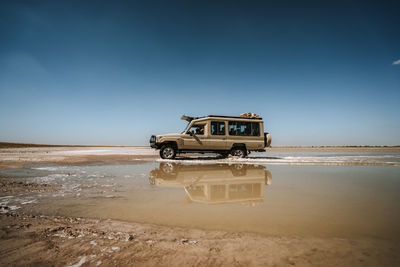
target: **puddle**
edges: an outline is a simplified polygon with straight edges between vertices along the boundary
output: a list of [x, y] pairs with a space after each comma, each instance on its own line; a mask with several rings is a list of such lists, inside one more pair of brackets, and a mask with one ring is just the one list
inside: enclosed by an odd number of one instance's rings
[[35, 165], [25, 169], [8, 170], [4, 175], [23, 178], [27, 182], [56, 184], [61, 189], [56, 192], [1, 197], [0, 201], [4, 204], [36, 214], [99, 218], [108, 218], [121, 220], [206, 229], [220, 229], [232, 231], [244, 231], [275, 235], [321, 236], [343, 237], [348, 236], [370, 236], [396, 240], [400, 240], [400, 197], [398, 193], [400, 189], [400, 168], [396, 166], [316, 166], [245, 164], [224, 163], [204, 160], [201, 164], [185, 161], [168, 162], [164, 161], [129, 165], [60, 166], [54, 165]]
[[252, 153], [246, 158], [242, 159], [229, 157], [224, 159], [217, 156], [209, 156], [191, 157], [184, 154], [178, 156], [176, 160], [163, 160], [159, 159], [160, 162], [174, 162], [178, 161], [184, 163], [200, 164], [209, 163], [219, 163], [232, 164], [236, 163], [249, 164], [261, 164], [308, 165], [365, 165], [400, 166], [400, 153], [396, 152], [349, 152], [305, 151], [267, 151], [269, 152]]

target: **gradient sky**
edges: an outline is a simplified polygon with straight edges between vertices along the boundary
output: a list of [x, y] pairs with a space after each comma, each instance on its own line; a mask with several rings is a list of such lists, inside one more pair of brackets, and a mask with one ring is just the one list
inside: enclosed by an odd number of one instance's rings
[[266, 131], [271, 133], [275, 145], [400, 145], [400, 3], [396, 1], [189, 1], [5, 1], [0, 2], [0, 141], [58, 144], [147, 145], [151, 134], [181, 132], [187, 123], [179, 119], [182, 114], [200, 116], [209, 114], [238, 115], [243, 112], [256, 112], [264, 118]]

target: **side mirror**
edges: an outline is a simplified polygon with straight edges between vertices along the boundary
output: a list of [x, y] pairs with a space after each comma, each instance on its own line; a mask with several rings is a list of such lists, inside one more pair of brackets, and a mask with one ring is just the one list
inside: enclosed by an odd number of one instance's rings
[[190, 131], [187, 133], [191, 136], [193, 136], [193, 132], [191, 131]]

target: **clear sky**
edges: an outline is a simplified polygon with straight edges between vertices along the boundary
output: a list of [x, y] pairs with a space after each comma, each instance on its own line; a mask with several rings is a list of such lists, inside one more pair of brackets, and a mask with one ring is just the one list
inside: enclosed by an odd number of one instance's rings
[[197, 116], [212, 114], [235, 115], [245, 112], [256, 112], [264, 118], [266, 131], [271, 133], [275, 145], [400, 145], [400, 1], [188, 1], [26, 1], [6, 0], [0, 2], [0, 141], [59, 144], [147, 145], [151, 134], [181, 132], [186, 123], [179, 118], [183, 114]]

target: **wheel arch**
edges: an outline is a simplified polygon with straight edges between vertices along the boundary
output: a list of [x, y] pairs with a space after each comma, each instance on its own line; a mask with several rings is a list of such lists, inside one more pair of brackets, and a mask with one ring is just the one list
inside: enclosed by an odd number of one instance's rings
[[160, 144], [160, 148], [164, 146], [165, 145], [171, 145], [174, 149], [178, 150], [178, 146], [176, 141], [165, 141]]
[[232, 150], [234, 148], [244, 148], [247, 152], [247, 149], [246, 144], [242, 143], [233, 143], [230, 150]]

